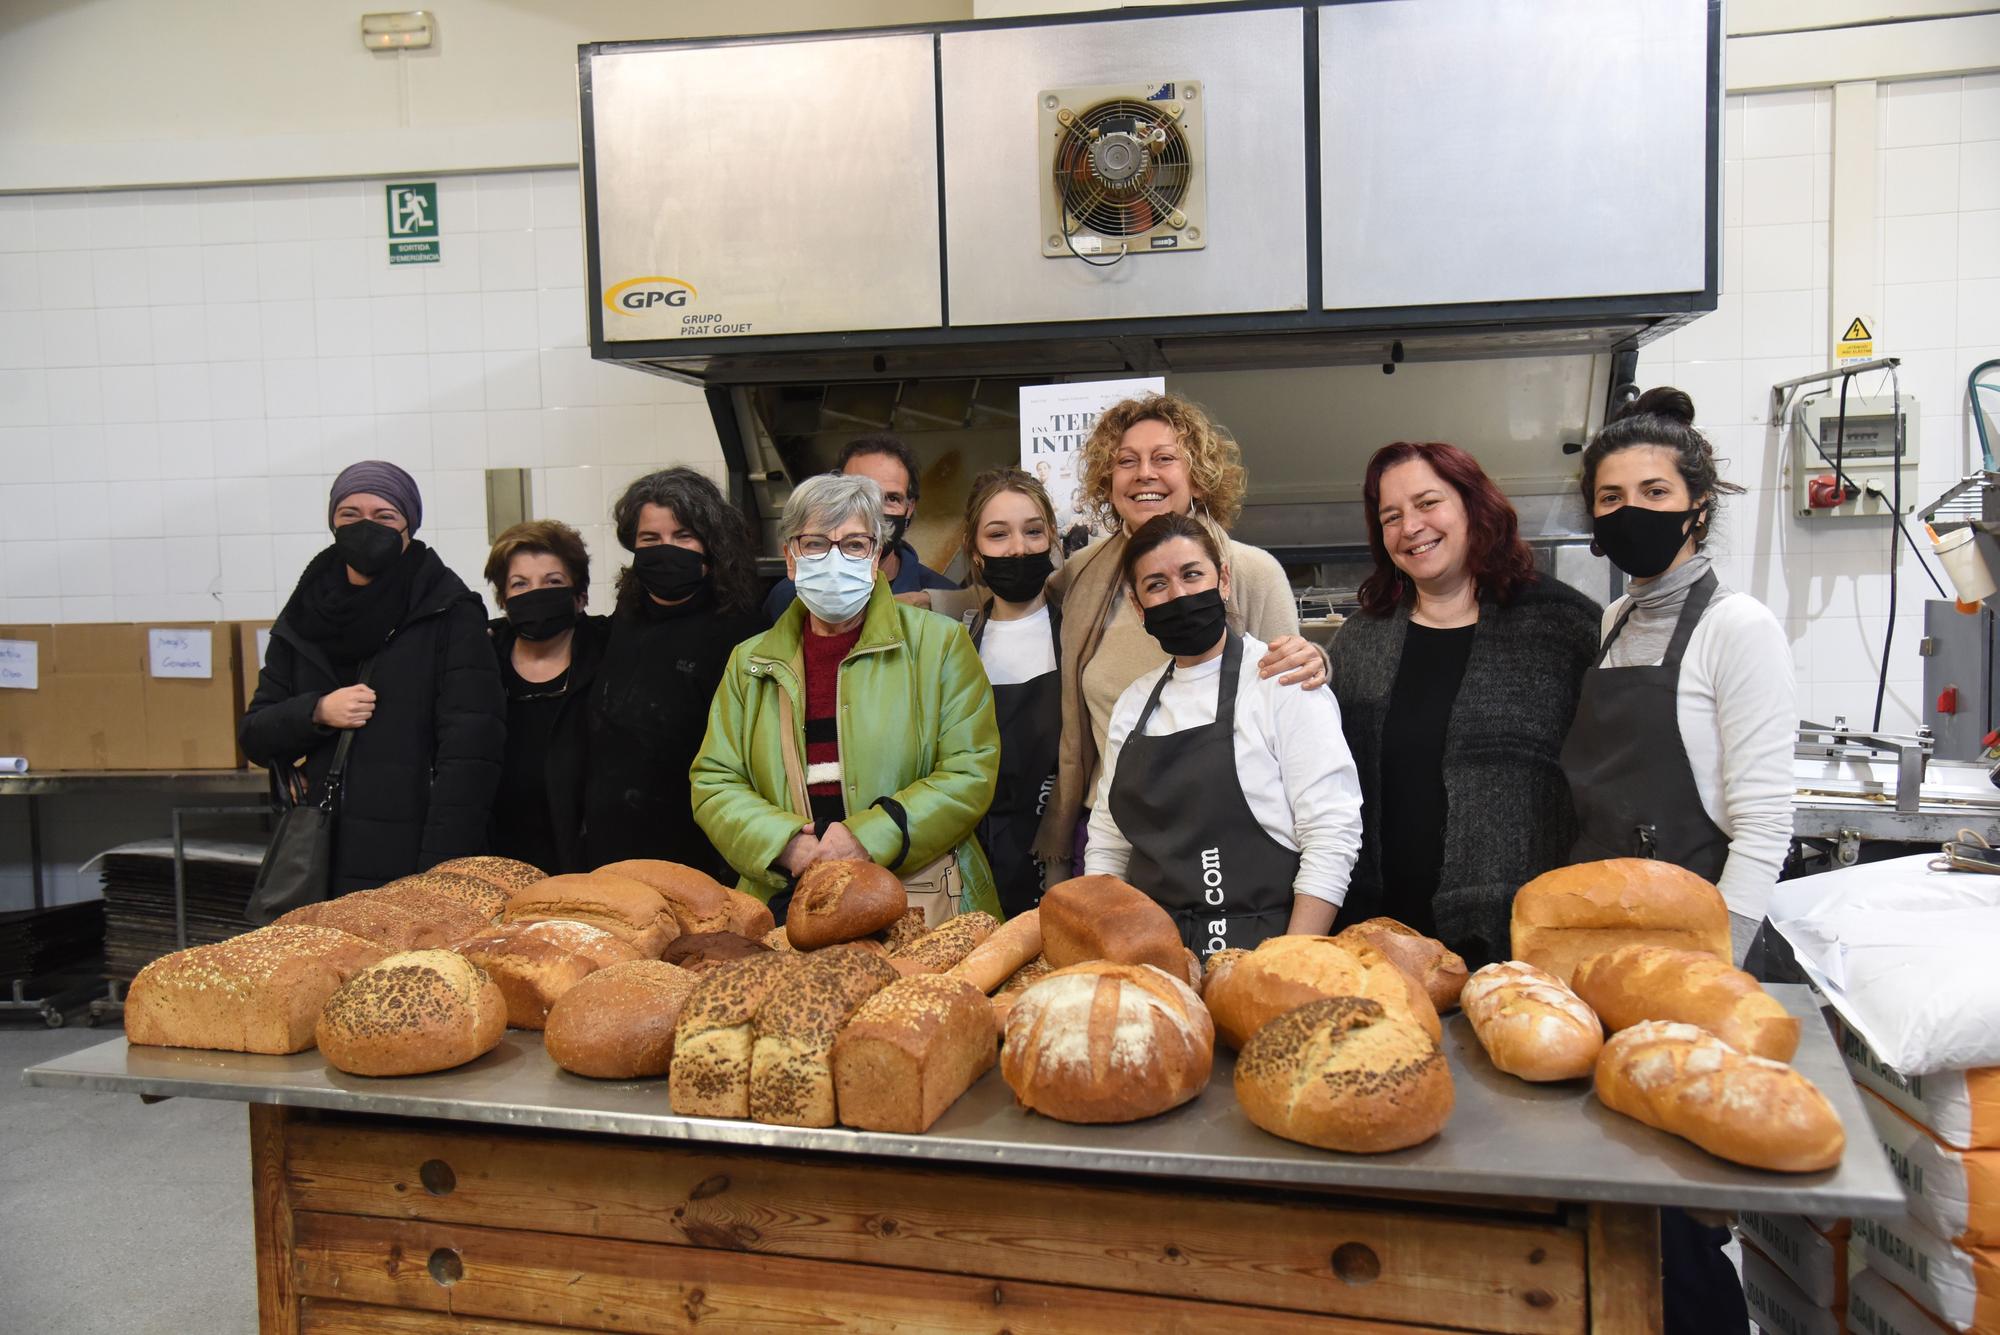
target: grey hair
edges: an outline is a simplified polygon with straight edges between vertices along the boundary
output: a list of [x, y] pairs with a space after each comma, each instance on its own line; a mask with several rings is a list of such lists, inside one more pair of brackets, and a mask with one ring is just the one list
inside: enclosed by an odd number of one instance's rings
[[885, 546], [888, 539], [888, 526], [884, 516], [882, 491], [873, 479], [861, 475], [820, 474], [801, 482], [786, 501], [781, 516], [781, 530], [787, 542], [805, 533], [827, 533], [851, 519], [858, 519], [866, 524], [880, 546]]

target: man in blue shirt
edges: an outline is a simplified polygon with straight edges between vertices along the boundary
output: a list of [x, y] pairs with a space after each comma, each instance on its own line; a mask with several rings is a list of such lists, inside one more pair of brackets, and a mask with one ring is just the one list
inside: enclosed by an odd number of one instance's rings
[[[891, 525], [891, 541], [881, 563], [881, 572], [889, 581], [892, 593], [899, 594], [938, 588], [953, 589], [960, 587], [953, 580], [921, 564], [915, 549], [903, 539], [915, 513], [919, 489], [919, 473], [913, 452], [901, 438], [888, 432], [859, 437], [842, 448], [834, 472], [869, 477], [877, 483], [883, 494], [884, 512]], [[774, 623], [795, 598], [793, 581], [783, 578], [770, 590], [763, 607], [767, 619]]]

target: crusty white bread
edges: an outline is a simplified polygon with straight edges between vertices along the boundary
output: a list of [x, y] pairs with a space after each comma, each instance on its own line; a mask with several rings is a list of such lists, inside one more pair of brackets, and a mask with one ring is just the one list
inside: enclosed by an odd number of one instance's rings
[[1469, 974], [1464, 959], [1437, 939], [1426, 936], [1390, 917], [1375, 917], [1349, 926], [1335, 936], [1335, 941], [1361, 940], [1373, 945], [1424, 988], [1436, 1011], [1443, 1014], [1459, 1006], [1459, 994]]
[[1512, 958], [1540, 967], [1570, 986], [1577, 966], [1587, 958], [1632, 943], [1702, 951], [1727, 962], [1731, 949], [1727, 908], [1715, 885], [1669, 861], [1623, 858], [1577, 864], [1552, 870], [1519, 888], [1511, 909]]
[[1196, 1097], [1207, 1084], [1212, 1067], [1214, 1029], [1206, 1008], [1182, 979], [1151, 966], [1097, 961], [1055, 970], [1023, 991], [1008, 1017], [1001, 1064], [1003, 1076], [1021, 1105], [1057, 1120], [1081, 1123], [1129, 1122], [1156, 1115]]
[[1517, 960], [1484, 966], [1470, 977], [1461, 993], [1461, 1006], [1494, 1067], [1528, 1081], [1545, 1082], [1584, 1078], [1593, 1072], [1604, 1039], [1598, 1016], [1574, 992], [1549, 973]]
[[1690, 1023], [1717, 1035], [1740, 1052], [1788, 1063], [1797, 1051], [1801, 1024], [1749, 974], [1710, 954], [1634, 944], [1586, 959], [1579, 967], [1574, 982], [1576, 992], [1614, 1032], [1649, 1019]]
[[991, 994], [1028, 963], [1041, 955], [1042, 940], [1039, 908], [1014, 917], [1002, 924], [949, 971], [952, 975], [965, 979], [985, 993]]
[[1423, 988], [1372, 945], [1356, 939], [1343, 943], [1326, 936], [1284, 935], [1267, 939], [1252, 951], [1208, 977], [1201, 996], [1214, 1017], [1217, 1031], [1230, 1046], [1239, 1050], [1263, 1024], [1304, 1003], [1332, 996], [1357, 996], [1379, 1001], [1391, 1014], [1407, 1018], [1434, 1039], [1442, 1036], [1439, 1019]]

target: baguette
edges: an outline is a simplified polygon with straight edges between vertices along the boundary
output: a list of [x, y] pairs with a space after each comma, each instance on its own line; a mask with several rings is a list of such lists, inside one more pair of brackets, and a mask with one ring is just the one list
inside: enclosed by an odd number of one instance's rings
[[1607, 1107], [1650, 1126], [1685, 1138], [1711, 1154], [1736, 1163], [1777, 1172], [1816, 1172], [1839, 1164], [1846, 1140], [1838, 1116], [1825, 1097], [1811, 1082], [1786, 1065], [1742, 1053], [1710, 1033], [1687, 1024], [1647, 1020], [1617, 1033], [1604, 1046], [1596, 1065], [1596, 1097]]
[[1578, 1079], [1591, 1074], [1604, 1043], [1599, 1018], [1578, 995], [1550, 974], [1520, 961], [1490, 964], [1475, 972], [1462, 988], [1461, 1004], [1479, 1042], [1496, 1068], [1526, 1081], [1542, 1082]]
[[992, 993], [1018, 971], [1042, 953], [1040, 911], [1036, 908], [1006, 921], [947, 972], [953, 976], [965, 979], [984, 993]]
[[1573, 983], [1576, 991], [1614, 1033], [1646, 1020], [1677, 1021], [1707, 1030], [1744, 1053], [1788, 1063], [1797, 1051], [1801, 1022], [1766, 992], [1751, 975], [1705, 953], [1634, 944], [1592, 957], [1580, 964]]

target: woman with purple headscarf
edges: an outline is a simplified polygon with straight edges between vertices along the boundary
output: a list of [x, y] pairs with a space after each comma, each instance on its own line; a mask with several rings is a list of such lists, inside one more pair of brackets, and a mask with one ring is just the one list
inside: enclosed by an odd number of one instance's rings
[[504, 750], [505, 701], [480, 599], [415, 534], [422, 520], [422, 500], [413, 477], [392, 463], [365, 460], [342, 471], [328, 496], [332, 544], [310, 562], [273, 627], [258, 686], [238, 731], [243, 751], [254, 763], [276, 770], [302, 764], [312, 801], [319, 801], [340, 735], [353, 732], [334, 838], [331, 889], [334, 894], [375, 886], [454, 857], [483, 852]]

